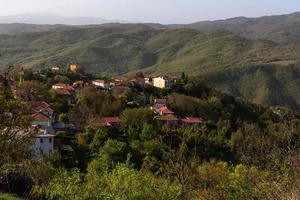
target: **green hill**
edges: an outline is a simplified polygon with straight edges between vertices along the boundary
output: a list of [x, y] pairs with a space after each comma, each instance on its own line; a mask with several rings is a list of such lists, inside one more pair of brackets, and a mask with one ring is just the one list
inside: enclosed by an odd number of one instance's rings
[[265, 39], [269, 40], [283, 44], [287, 44], [300, 43], [300, 37], [299, 39], [300, 31], [300, 12], [284, 15], [267, 16], [255, 18], [238, 17], [224, 20], [210, 21], [206, 21], [185, 25], [169, 25], [168, 28], [190, 28], [199, 30], [203, 31], [224, 30], [230, 31], [243, 37], [255, 39]]
[[300, 112], [299, 102], [297, 96], [300, 92], [297, 86], [299, 66], [300, 54], [299, 46], [293, 45], [281, 45], [265, 40], [256, 40], [246, 39], [226, 31], [203, 32], [191, 29], [177, 29], [173, 30], [161, 29], [155, 29], [145, 25], [125, 25], [112, 24], [103, 26], [73, 27], [62, 27], [45, 32], [27, 33], [12, 35], [0, 35], [0, 65], [4, 68], [10, 65], [18, 64], [26, 67], [39, 68], [44, 68], [56, 65], [66, 66], [69, 62], [76, 62], [81, 64], [87, 72], [109, 75], [133, 74], [138, 71], [153, 75], [166, 74], [177, 76], [183, 71], [191, 77], [199, 77], [218, 87], [229, 91], [236, 95], [247, 97], [257, 102], [272, 105], [286, 105]]

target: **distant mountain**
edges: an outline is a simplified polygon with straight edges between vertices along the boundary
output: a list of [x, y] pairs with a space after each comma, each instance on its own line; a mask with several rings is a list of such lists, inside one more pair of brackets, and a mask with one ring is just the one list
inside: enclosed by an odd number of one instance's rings
[[45, 32], [54, 29], [58, 28], [62, 28], [62, 27], [66, 28], [66, 26], [64, 25], [45, 25], [27, 24], [22, 24], [17, 23], [13, 24], [0, 24], [0, 35], [15, 35], [23, 33], [30, 33], [41, 32]]
[[267, 16], [256, 18], [252, 18], [240, 17], [223, 20], [211, 21], [206, 21], [185, 25], [169, 25], [166, 27], [175, 29], [180, 28], [189, 28], [196, 29], [202, 31], [225, 30], [233, 32], [241, 36], [254, 39], [265, 39], [269, 40], [283, 44], [287, 44], [300, 43], [300, 12], [285, 15]]
[[44, 24], [51, 25], [59, 24], [68, 25], [79, 25], [100, 24], [116, 22], [120, 22], [118, 21], [113, 21], [105, 20], [101, 18], [91, 17], [67, 17], [53, 14], [49, 13], [36, 13], [34, 14], [26, 14], [16, 15], [0, 16], [0, 23], [7, 23], [5, 24], [16, 23], [35, 24], [46, 25]]

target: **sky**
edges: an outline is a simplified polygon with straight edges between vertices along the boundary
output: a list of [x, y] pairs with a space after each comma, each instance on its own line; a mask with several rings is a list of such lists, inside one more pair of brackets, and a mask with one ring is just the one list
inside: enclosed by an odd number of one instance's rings
[[156, 22], [165, 24], [176, 23], [189, 23], [206, 20], [214, 20], [240, 16], [253, 17], [268, 15], [285, 14], [300, 11], [300, 0], [0, 0], [0, 16], [7, 15], [12, 15], [28, 13], [50, 13], [73, 17], [83, 16], [88, 17], [100, 17], [109, 20], [124, 20], [132, 22]]

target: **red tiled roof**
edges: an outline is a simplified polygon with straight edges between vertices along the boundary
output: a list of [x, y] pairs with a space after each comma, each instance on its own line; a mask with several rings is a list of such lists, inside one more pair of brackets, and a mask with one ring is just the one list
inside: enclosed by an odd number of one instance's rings
[[46, 122], [51, 121], [51, 119], [44, 115], [40, 113], [36, 113], [31, 115], [31, 119], [34, 121], [39, 121]]
[[174, 112], [169, 109], [165, 106], [160, 108], [159, 107], [158, 111], [163, 114], [174, 114]]
[[204, 120], [202, 118], [192, 117], [188, 117], [184, 119], [181, 119], [181, 121], [185, 123], [192, 124], [202, 123]]
[[60, 87], [64, 89], [69, 91], [70, 92], [74, 92], [75, 91], [74, 87], [71, 86], [67, 84], [62, 83], [58, 83], [53, 86], [55, 86]]
[[47, 102], [43, 101], [32, 101], [28, 102], [30, 109], [35, 112], [45, 112], [45, 111], [50, 113], [53, 112], [54, 112], [54, 111]]

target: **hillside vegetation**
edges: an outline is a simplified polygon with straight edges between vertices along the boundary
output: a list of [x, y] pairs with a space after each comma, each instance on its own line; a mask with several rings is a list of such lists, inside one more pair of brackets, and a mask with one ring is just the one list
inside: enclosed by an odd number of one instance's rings
[[152, 75], [168, 74], [178, 77], [183, 71], [190, 77], [199, 77], [206, 80], [213, 85], [231, 92], [236, 95], [249, 98], [259, 103], [270, 105], [285, 105], [300, 112], [298, 93], [300, 92], [297, 86], [299, 79], [299, 46], [295, 45], [282, 45], [266, 40], [255, 40], [247, 39], [226, 31], [203, 32], [191, 29], [178, 29], [172, 30], [162, 29], [158, 30], [145, 25], [129, 25], [108, 24], [103, 26], [67, 27], [61, 27], [46, 32], [26, 33], [14, 35], [0, 35], [0, 51], [1, 55], [0, 64], [3, 69], [10, 65], [18, 65], [35, 68], [43, 68], [55, 65], [65, 66], [71, 62], [80, 63], [87, 72], [111, 76], [125, 74], [132, 75], [139, 71]]
[[300, 43], [300, 37], [299, 39], [300, 29], [300, 12], [292, 13], [292, 14], [272, 16], [267, 16], [255, 18], [240, 17], [223, 20], [198, 22], [193, 24], [183, 25], [169, 25], [168, 28], [190, 28], [199, 30], [203, 31], [222, 30], [227, 30], [244, 37], [255, 39], [265, 39], [273, 41], [279, 43], [283, 44], [287, 44]]

